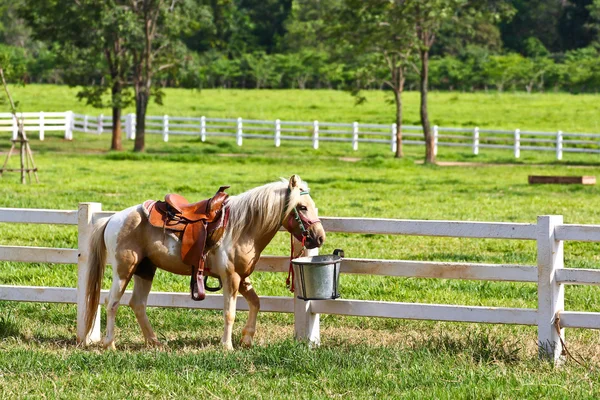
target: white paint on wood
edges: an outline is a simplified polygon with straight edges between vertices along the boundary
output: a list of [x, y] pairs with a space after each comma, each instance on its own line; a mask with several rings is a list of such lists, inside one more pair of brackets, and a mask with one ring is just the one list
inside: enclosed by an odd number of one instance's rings
[[[456, 279], [525, 282], [537, 282], [537, 267], [520, 265], [504, 264], [481, 264], [398, 260], [344, 258], [341, 264], [341, 274], [361, 274], [406, 277]], [[289, 265], [289, 257], [283, 256], [267, 256], [261, 256], [256, 266], [256, 271], [267, 272], [287, 272]]]
[[556, 270], [556, 281], [561, 284], [595, 285], [600, 285], [600, 270], [594, 269], [585, 269], [564, 268]]
[[475, 322], [509, 324], [536, 325], [537, 321], [537, 311], [533, 309], [503, 308], [495, 307], [463, 306], [431, 304], [373, 301], [344, 300], [339, 299], [335, 300], [325, 300], [313, 301], [311, 305], [314, 312], [325, 314], [332, 314], [354, 316], [371, 316], [387, 318], [396, 318], [422, 320], [432, 320], [462, 322]]
[[[310, 346], [320, 346], [320, 314], [313, 311], [312, 304], [316, 301], [312, 300], [305, 301], [297, 298], [297, 291], [294, 294], [294, 325], [295, 339], [308, 342]], [[314, 256], [318, 255], [318, 248], [308, 250], [307, 248], [303, 253], [303, 256]], [[295, 289], [299, 288], [301, 284], [299, 277], [295, 275]], [[301, 245], [296, 241], [295, 248]]]
[[[77, 288], [22, 286], [0, 285], [0, 300], [9, 301], [41, 302], [75, 304], [77, 303]], [[209, 294], [204, 301], [198, 302], [191, 300], [189, 293], [165, 292], [151, 292], [148, 298], [148, 306], [153, 307], [176, 308], [204, 309], [223, 310], [223, 295]], [[294, 310], [293, 299], [289, 297], [261, 296], [261, 311], [270, 312], [292, 313]], [[248, 303], [240, 296], [237, 302], [237, 311], [248, 311]], [[127, 306], [133, 291], [126, 291], [120, 301], [121, 305]], [[109, 290], [101, 290], [100, 304], [104, 304], [109, 294]]]
[[100, 219], [112, 217], [116, 212], [112, 211], [100, 211], [102, 212], [98, 212], [94, 213], [93, 218], [93, 222], [94, 224], [97, 223]]
[[241, 117], [237, 119], [236, 139], [236, 142], [238, 146], [242, 146], [243, 142], [243, 126], [242, 119]]
[[478, 222], [446, 221], [411, 220], [371, 218], [362, 218], [320, 217], [326, 232], [338, 232], [372, 234], [394, 234], [428, 236], [479, 238], [514, 239], [536, 240], [536, 224], [518, 223]]
[[69, 303], [76, 303], [77, 299], [76, 288], [48, 287], [20, 286], [0, 285], [0, 300], [12, 301], [29, 302]]
[[479, 128], [477, 127], [475, 127], [473, 131], [473, 144], [472, 146], [474, 155], [478, 155], [479, 151], [479, 138], [480, 140], [479, 132]]
[[40, 263], [71, 264], [77, 264], [78, 249], [53, 248], [22, 246], [0, 246], [0, 260], [5, 261], [19, 262]]
[[[153, 307], [182, 308], [202, 309], [223, 310], [223, 296], [219, 294], [208, 294], [204, 301], [193, 301], [188, 293], [160, 292], [151, 292], [148, 299], [148, 306]], [[286, 297], [264, 296], [260, 298], [261, 312], [273, 312], [292, 313], [294, 310], [292, 297]], [[242, 311], [248, 311], [249, 307], [246, 301], [243, 297], [239, 296], [237, 300], [237, 310]], [[126, 291], [121, 300], [121, 305], [127, 305], [131, 296], [131, 291]], [[109, 291], [103, 290], [101, 297], [101, 304], [106, 299]]]
[[80, 203], [78, 211], [78, 248], [79, 252], [78, 257], [77, 304], [77, 342], [82, 343], [99, 342], [101, 337], [100, 330], [100, 306], [98, 306], [94, 323], [89, 333], [85, 333], [86, 303], [86, 289], [88, 280], [89, 270], [88, 266], [90, 241], [93, 230], [93, 217], [94, 213], [101, 211], [101, 203]]
[[53, 224], [77, 225], [77, 211], [73, 210], [56, 210], [36, 209], [14, 208], [0, 208], [0, 222], [15, 223]]
[[354, 151], [357, 151], [358, 150], [359, 128], [358, 122], [354, 122], [352, 125], [353, 130], [352, 143], [352, 147]]
[[537, 268], [533, 266], [510, 265], [478, 264], [443, 262], [411, 261], [407, 260], [386, 260], [346, 258], [342, 261], [340, 272], [344, 273], [378, 275], [404, 277], [431, 278], [500, 281], [529, 282], [537, 282]]
[[560, 319], [560, 323], [562, 328], [579, 328], [596, 329], [600, 329], [600, 313], [594, 312], [583, 312], [565, 311], [561, 311], [559, 315]]
[[555, 227], [563, 223], [563, 216], [538, 216], [538, 225], [537, 255], [538, 265], [538, 341], [540, 348], [540, 355], [548, 358], [554, 362], [558, 362], [562, 351], [561, 336], [564, 341], [564, 329], [561, 329], [560, 336], [554, 325], [556, 313], [564, 309], [564, 286], [557, 282], [556, 271], [564, 267], [564, 246], [562, 241], [555, 239]]
[[169, 134], [169, 119], [168, 115], [164, 115], [162, 121], [162, 130], [163, 140], [164, 142], [168, 142]]
[[555, 233], [557, 240], [570, 240], [575, 241], [596, 242], [600, 242], [600, 225], [588, 225], [571, 224], [567, 225], [560, 225], [555, 228], [556, 232]]
[[44, 126], [45, 128], [44, 118], [44, 114], [45, 113], [41, 112], [39, 114], [39, 140], [42, 141], [45, 139], [45, 133]]

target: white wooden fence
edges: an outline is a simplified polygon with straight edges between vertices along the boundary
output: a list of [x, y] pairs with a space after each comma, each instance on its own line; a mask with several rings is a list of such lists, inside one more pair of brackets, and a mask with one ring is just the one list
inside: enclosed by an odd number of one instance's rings
[[[176, 117], [165, 115], [161, 116], [147, 116], [146, 133], [162, 135], [164, 141], [168, 141], [170, 135], [184, 135], [199, 136], [203, 142], [209, 136], [235, 137], [238, 145], [242, 146], [244, 139], [271, 139], [278, 148], [283, 140], [310, 141], [314, 149], [318, 149], [320, 142], [334, 142], [351, 143], [352, 149], [357, 150], [360, 143], [377, 143], [387, 145], [391, 151], [396, 152], [396, 124], [333, 123], [316, 121], [308, 122], [301, 122], [274, 120], [229, 119], [198, 117]], [[562, 159], [564, 153], [600, 153], [600, 134], [564, 132], [544, 132], [513, 130], [502, 130], [471, 128], [457, 128], [433, 126], [434, 151], [437, 155], [438, 147], [464, 147], [472, 149], [473, 154], [478, 155], [481, 149], [498, 149], [511, 150], [515, 158], [519, 158], [522, 151], [545, 151], [554, 152], [558, 160]], [[112, 117], [101, 115], [95, 116], [81, 115], [69, 111], [62, 113], [23, 113], [26, 131], [37, 131], [42, 141], [46, 131], [64, 131], [65, 139], [73, 139], [73, 132], [100, 134], [112, 131]], [[403, 145], [424, 145], [421, 126], [403, 126]], [[11, 114], [0, 114], [0, 131], [12, 131], [15, 139], [17, 130], [16, 121]], [[135, 114], [127, 114], [122, 119], [121, 123], [128, 139], [135, 139]]]
[[[341, 265], [341, 274], [362, 274], [407, 277], [526, 282], [538, 282], [538, 308], [509, 308], [371, 301], [344, 299], [312, 301], [304, 301], [289, 297], [261, 296], [261, 311], [295, 313], [295, 337], [315, 343], [320, 341], [319, 314], [333, 314], [354, 316], [446, 321], [533, 325], [537, 325], [541, 353], [557, 361], [562, 349], [558, 334], [553, 324], [559, 312], [562, 336], [566, 327], [600, 329], [600, 313], [571, 311], [564, 311], [564, 284], [600, 285], [600, 270], [564, 268], [563, 242], [569, 240], [577, 241], [600, 242], [600, 225], [579, 225], [563, 224], [562, 216], [539, 216], [537, 223], [517, 223], [434, 221], [321, 217], [326, 231], [365, 234], [385, 234], [523, 240], [537, 240], [537, 265], [523, 265], [410, 261], [346, 258]], [[112, 213], [102, 211], [100, 203], [81, 203], [78, 210], [52, 210], [0, 208], [0, 222], [78, 225], [78, 249], [0, 246], [0, 261], [78, 264], [78, 288], [15, 286], [0, 285], [0, 300], [67, 303], [78, 303], [78, 334], [81, 335], [81, 313], [83, 309], [89, 236], [93, 222]], [[151, 292], [148, 306], [213, 309], [222, 309], [222, 295], [208, 295], [206, 301], [192, 302], [188, 293]], [[262, 256], [257, 267], [257, 271], [286, 272], [289, 264], [288, 256]], [[91, 336], [91, 340], [100, 340], [99, 315]], [[238, 301], [238, 310], [248, 310], [248, 305], [241, 297]], [[122, 304], [127, 304], [131, 295], [128, 291], [122, 299]], [[106, 298], [108, 292], [103, 290], [101, 302]], [[352, 254], [352, 249], [346, 249], [346, 254]]]
[[24, 122], [24, 129], [26, 133], [37, 131], [39, 134], [39, 139], [44, 140], [45, 136], [45, 132], [52, 131], [57, 131], [64, 132], [64, 138], [68, 140], [73, 139], [72, 132], [74, 114], [71, 110], [66, 112], [31, 112], [17, 113], [17, 118], [10, 113], [0, 113], [0, 132], [12, 132], [12, 140], [17, 139], [18, 127], [18, 123], [17, 119]]

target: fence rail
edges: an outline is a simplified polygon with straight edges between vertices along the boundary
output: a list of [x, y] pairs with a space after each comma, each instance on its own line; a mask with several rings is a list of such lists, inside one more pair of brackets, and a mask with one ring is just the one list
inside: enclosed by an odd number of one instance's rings
[[[199, 136], [203, 142], [208, 137], [235, 137], [238, 145], [242, 146], [245, 139], [263, 139], [273, 140], [276, 147], [280, 146], [282, 140], [297, 141], [311, 141], [313, 149], [319, 149], [319, 142], [335, 142], [350, 143], [353, 150], [357, 150], [360, 143], [374, 143], [387, 145], [391, 151], [396, 152], [396, 124], [348, 123], [313, 121], [312, 122], [271, 120], [208, 118], [204, 116], [196, 117], [164, 116], [148, 116], [146, 122], [146, 133], [162, 135], [164, 142], [168, 141], [170, 135], [184, 135]], [[596, 154], [600, 153], [600, 133], [550, 132], [522, 131], [520, 129], [508, 130], [432, 126], [434, 153], [437, 154], [439, 147], [459, 147], [470, 148], [473, 154], [477, 155], [483, 149], [496, 149], [511, 150], [515, 158], [519, 158], [522, 151], [541, 151], [554, 152], [558, 160], [562, 159], [564, 153], [581, 153]], [[19, 119], [23, 118], [26, 132], [39, 132], [39, 140], [44, 140], [45, 131], [64, 131], [64, 137], [68, 140], [73, 139], [73, 132], [100, 134], [110, 132], [112, 128], [112, 117], [101, 114], [97, 116], [82, 115], [68, 112], [39, 112], [17, 114]], [[422, 128], [418, 126], [402, 125], [404, 145], [423, 145]], [[0, 132], [7, 131], [13, 132], [13, 139], [17, 138], [17, 120], [10, 114], [0, 112]], [[127, 139], [134, 140], [136, 123], [135, 114], [127, 114], [121, 118], [121, 127], [126, 133]]]
[[[344, 299], [312, 301], [304, 301], [290, 297], [261, 296], [261, 311], [294, 313], [296, 338], [318, 343], [320, 339], [319, 314], [325, 314], [429, 320], [532, 325], [537, 325], [541, 354], [557, 361], [563, 349], [553, 323], [559, 312], [562, 327], [572, 327], [600, 329], [600, 313], [573, 311], [564, 311], [564, 285], [600, 285], [600, 270], [564, 268], [563, 242], [567, 240], [600, 242], [600, 225], [563, 225], [562, 216], [539, 216], [536, 224], [520, 223], [403, 220], [322, 217], [325, 230], [333, 232], [504, 239], [537, 241], [537, 265], [492, 264], [346, 258], [341, 265], [342, 274], [361, 274], [406, 277], [502, 281], [538, 283], [538, 308], [481, 307], [444, 304], [425, 304]], [[103, 210], [100, 203], [80, 203], [78, 211], [0, 208], [0, 222], [62, 224], [78, 225], [78, 249], [52, 248], [17, 246], [0, 246], [0, 260], [15, 262], [78, 264], [78, 288], [15, 286], [0, 285], [0, 300], [41, 302], [78, 303], [78, 335], [81, 335], [81, 320], [85, 302], [83, 290], [85, 286], [89, 238], [94, 221], [114, 214]], [[202, 302], [191, 301], [187, 293], [151, 292], [148, 302], [149, 306], [185, 308], [222, 309], [223, 299], [221, 295], [210, 295]], [[288, 256], [262, 256], [255, 269], [265, 272], [286, 272], [289, 264]], [[99, 314], [90, 339], [99, 340]], [[237, 307], [241, 310], [248, 310], [247, 302], [240, 298]], [[127, 304], [132, 293], [127, 292], [120, 302]], [[107, 291], [102, 291], [102, 300], [107, 296]]]

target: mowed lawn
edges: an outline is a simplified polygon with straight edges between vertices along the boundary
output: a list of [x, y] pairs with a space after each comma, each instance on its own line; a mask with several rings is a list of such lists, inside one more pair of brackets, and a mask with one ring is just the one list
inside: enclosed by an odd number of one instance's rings
[[[322, 316], [322, 346], [314, 350], [293, 342], [293, 318], [287, 314], [260, 313], [255, 348], [223, 353], [219, 343], [223, 324], [221, 312], [163, 309], [149, 309], [149, 317], [166, 348], [146, 349], [132, 311], [123, 306], [117, 319], [117, 352], [105, 352], [99, 348], [81, 349], [75, 346], [75, 305], [0, 302], [0, 393], [7, 398], [120, 398], [124, 397], [161, 398], [184, 397], [229, 398], [597, 398], [600, 360], [597, 331], [567, 329], [570, 350], [585, 361], [586, 368], [569, 361], [559, 370], [537, 360], [536, 328], [528, 327]], [[100, 201], [104, 210], [117, 210], [175, 191], [194, 201], [210, 196], [222, 184], [231, 184], [231, 195], [297, 172], [307, 181], [322, 216], [337, 216], [515, 222], [535, 222], [538, 215], [561, 214], [567, 223], [600, 224], [597, 186], [559, 185], [527, 185], [528, 174], [600, 175], [600, 161], [596, 155], [580, 156], [566, 155], [564, 162], [554, 162], [552, 155], [526, 154], [517, 164], [508, 164], [510, 154], [490, 151], [483, 158], [473, 160], [468, 150], [440, 150], [440, 159], [448, 161], [487, 161], [484, 165], [430, 166], [419, 165], [423, 149], [410, 146], [406, 160], [394, 160], [387, 146], [363, 146], [355, 153], [348, 147], [325, 142], [317, 152], [307, 143], [285, 143], [277, 150], [270, 141], [246, 141], [241, 149], [232, 140], [211, 138], [204, 144], [197, 139], [172, 137], [168, 143], [149, 135], [146, 154], [106, 152], [110, 137], [76, 134], [73, 143], [49, 134], [46, 141], [31, 140], [41, 183], [21, 186], [15, 173], [5, 175], [0, 182], [0, 207], [76, 209], [79, 202]], [[391, 109], [380, 92], [367, 105], [355, 107], [347, 94], [327, 91], [206, 91], [168, 91], [165, 108], [154, 108], [155, 112], [176, 115], [176, 104], [181, 104], [179, 115], [191, 115], [185, 110], [214, 104], [214, 116], [308, 120], [389, 122]], [[383, 235], [330, 234], [321, 253], [343, 247], [348, 257], [476, 262], [536, 265], [535, 243], [524, 241], [436, 238]], [[536, 308], [536, 286], [531, 284], [407, 278], [341, 276], [342, 298]], [[574, 131], [598, 131], [597, 96], [482, 94], [433, 93], [432, 100], [457, 98], [455, 116], [448, 105], [432, 105], [454, 125], [493, 124], [494, 98], [501, 108], [536, 97], [563, 107], [565, 115], [584, 113], [582, 118], [564, 118]], [[0, 262], [0, 285], [76, 286], [75, 266]], [[77, 247], [76, 230], [72, 227], [0, 224], [0, 245]], [[39, 107], [25, 109], [86, 111], [73, 100], [71, 89], [47, 86], [21, 96], [21, 104], [37, 99]], [[598, 268], [600, 244], [566, 243], [566, 267]], [[566, 287], [566, 309], [600, 312], [600, 293], [596, 287]], [[252, 281], [259, 295], [287, 295], [284, 274], [256, 273]], [[187, 279], [161, 272], [155, 280], [154, 290], [187, 292]], [[288, 254], [289, 237], [279, 233], [265, 254]], [[540, 129], [554, 130], [550, 116], [557, 111], [548, 107], [547, 114], [538, 111]], [[475, 97], [488, 101], [488, 112], [479, 115], [472, 110]], [[517, 106], [520, 117], [490, 127], [505, 127], [530, 121]], [[238, 342], [247, 314], [239, 312], [233, 338]], [[45, 92], [55, 91], [54, 101], [41, 102]], [[253, 107], [235, 98], [251, 99], [263, 105]], [[317, 109], [310, 111], [311, 97]], [[65, 91], [58, 104], [58, 91]], [[9, 144], [7, 134], [0, 141]]]
[[[347, 92], [328, 90], [285, 90], [165, 89], [164, 105], [160, 105], [150, 102], [148, 115], [201, 116], [216, 118], [241, 118], [270, 120], [305, 121], [378, 123], [385, 124], [395, 122], [393, 99], [389, 93], [378, 91], [365, 91], [367, 102], [357, 106], [354, 98]], [[470, 127], [529, 130], [600, 133], [600, 103], [597, 95], [574, 95], [562, 93], [485, 93], [431, 92], [429, 99], [431, 124], [449, 127]], [[64, 86], [45, 85], [11, 86], [12, 92], [22, 111], [71, 111], [93, 115], [110, 115], [110, 109], [99, 110], [80, 102], [76, 98], [77, 89]], [[403, 96], [404, 112], [404, 123], [408, 125], [419, 125], [419, 93], [414, 91], [406, 91]], [[134, 112], [134, 107], [127, 107], [124, 112]]]

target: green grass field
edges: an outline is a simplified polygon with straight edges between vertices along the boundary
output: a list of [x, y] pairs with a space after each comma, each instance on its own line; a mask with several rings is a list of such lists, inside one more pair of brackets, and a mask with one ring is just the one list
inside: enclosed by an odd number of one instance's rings
[[[356, 105], [353, 97], [348, 93], [330, 90], [225, 90], [211, 89], [201, 90], [165, 89], [166, 96], [162, 107], [151, 102], [148, 115], [200, 116], [228, 118], [238, 118], [298, 121], [308, 121], [382, 123], [391, 123], [395, 121], [394, 106], [390, 103], [391, 95], [379, 91], [365, 92], [367, 100], [364, 104]], [[576, 132], [600, 132], [600, 103], [596, 95], [575, 95], [560, 93], [488, 93], [431, 92], [430, 97], [430, 116], [432, 125], [488, 128]], [[71, 111], [96, 115], [101, 112], [110, 116], [110, 109], [100, 110], [87, 106], [76, 99], [76, 89], [61, 86], [43, 85], [29, 85], [24, 87], [11, 87], [15, 98], [20, 102], [19, 108], [23, 111]], [[418, 92], [406, 92], [403, 97], [404, 111], [404, 123], [408, 125], [420, 125]], [[134, 108], [130, 107], [124, 112], [134, 112]]]
[[[569, 361], [561, 370], [537, 360], [536, 329], [529, 327], [322, 316], [322, 347], [313, 350], [293, 342], [293, 316], [260, 312], [255, 347], [223, 354], [219, 342], [223, 324], [220, 312], [164, 309], [149, 309], [150, 320], [166, 349], [146, 349], [132, 311], [122, 307], [117, 318], [117, 352], [75, 348], [75, 305], [0, 302], [0, 398], [123, 398], [209, 397], [214, 398], [449, 398], [599, 398], [600, 345], [597, 331], [567, 329], [570, 350], [585, 359], [588, 369]], [[306, 142], [285, 143], [277, 150], [270, 141], [246, 141], [241, 149], [232, 140], [171, 137], [168, 143], [149, 135], [146, 154], [106, 152], [110, 137], [76, 134], [72, 143], [50, 134], [45, 141], [31, 140], [42, 183], [21, 186], [15, 173], [5, 175], [0, 182], [0, 207], [76, 209], [78, 202], [101, 201], [105, 210], [117, 210], [176, 191], [193, 200], [210, 196], [220, 184], [231, 184], [231, 195], [297, 172], [309, 183], [321, 215], [419, 219], [535, 222], [537, 215], [562, 214], [567, 223], [600, 224], [597, 186], [527, 185], [528, 174], [600, 175], [600, 161], [596, 155], [568, 155], [559, 163], [550, 155], [524, 152], [517, 165], [509, 152], [489, 151], [474, 160], [467, 150], [440, 149], [440, 161], [483, 161], [488, 164], [472, 166], [425, 166], [417, 163], [422, 157], [422, 148], [408, 146], [406, 159], [394, 160], [387, 146], [365, 145], [353, 153], [348, 146], [323, 143], [317, 152]], [[150, 113], [258, 118], [275, 119], [390, 122], [392, 110], [382, 94], [373, 92], [367, 106], [354, 106], [349, 94], [326, 91], [168, 91], [165, 108], [153, 107]], [[599, 102], [596, 96], [433, 93], [432, 118], [439, 124], [553, 130], [560, 121], [563, 130], [600, 132]], [[529, 264], [536, 264], [536, 244], [524, 241], [434, 238], [384, 235], [330, 234], [321, 253], [342, 247], [349, 257]], [[536, 286], [531, 284], [407, 278], [342, 276], [341, 289], [343, 298], [512, 307], [536, 307]], [[0, 284], [21, 285], [76, 286], [75, 266], [0, 262]], [[0, 245], [77, 247], [76, 230], [72, 227], [0, 224]], [[93, 112], [74, 102], [71, 90], [47, 85], [14, 89], [25, 111], [66, 110]], [[566, 243], [565, 260], [566, 267], [598, 268], [599, 244], [590, 243]], [[566, 287], [567, 310], [600, 311], [600, 294], [597, 287]], [[252, 279], [259, 295], [286, 295], [284, 274], [255, 273]], [[158, 272], [153, 290], [187, 292], [187, 279]], [[265, 254], [288, 254], [289, 238], [280, 233]], [[416, 122], [416, 95], [410, 92], [407, 121]], [[238, 340], [247, 314], [239, 312], [233, 339]], [[3, 134], [0, 143], [8, 143], [8, 134]], [[346, 161], [341, 157], [356, 157], [355, 162]]]

